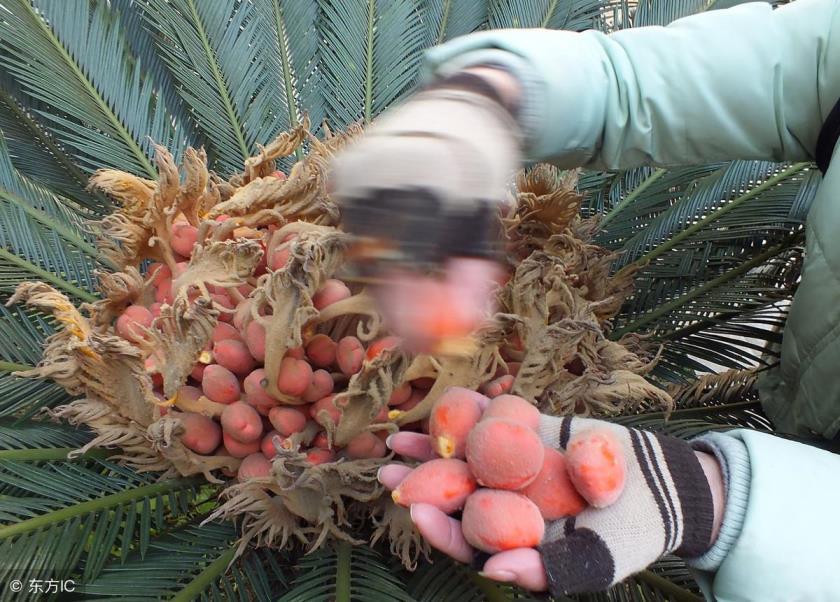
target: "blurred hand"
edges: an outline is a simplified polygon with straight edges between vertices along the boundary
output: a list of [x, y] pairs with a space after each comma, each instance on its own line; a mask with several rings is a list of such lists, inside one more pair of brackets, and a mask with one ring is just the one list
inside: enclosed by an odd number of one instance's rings
[[[699, 556], [710, 547], [719, 529], [724, 505], [723, 484], [720, 468], [713, 456], [695, 451], [683, 441], [591, 419], [550, 417], [542, 415], [539, 433], [545, 445], [563, 449], [576, 434], [593, 429], [609, 429], [620, 443], [627, 467], [626, 485], [618, 500], [606, 508], [588, 508], [576, 516], [548, 523], [540, 549], [522, 548], [495, 553], [484, 563], [482, 574], [491, 579], [514, 583], [533, 591], [550, 590], [555, 595], [600, 591], [645, 568], [666, 553], [674, 553], [688, 557]], [[476, 553], [464, 538], [459, 521], [428, 504], [412, 504], [411, 518], [420, 532], [433, 547], [464, 563], [472, 563]], [[435, 458], [428, 435], [403, 431], [388, 438], [388, 446], [403, 457], [424, 461]], [[379, 480], [389, 489], [394, 490], [413, 469], [392, 463], [380, 469]]]
[[[504, 199], [507, 185], [520, 162], [518, 130], [514, 116], [493, 97], [462, 83], [427, 89], [378, 118], [366, 131], [362, 138], [337, 155], [334, 161], [331, 186], [341, 209], [344, 229], [358, 238], [349, 257], [384, 285], [375, 291], [392, 328], [416, 351], [428, 351], [438, 337], [454, 328], [453, 337], [469, 333], [487, 313], [489, 295], [501, 269], [493, 263], [499, 244], [498, 204]], [[477, 68], [471, 75], [485, 78], [491, 91], [498, 85], [500, 99], [510, 92], [512, 77], [492, 68]], [[442, 308], [454, 312], [448, 321], [440, 321]]]

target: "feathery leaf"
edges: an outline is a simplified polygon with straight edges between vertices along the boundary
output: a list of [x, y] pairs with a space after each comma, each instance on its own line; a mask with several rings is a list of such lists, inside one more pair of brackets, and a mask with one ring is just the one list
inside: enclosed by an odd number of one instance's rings
[[319, 4], [321, 11], [320, 28], [322, 39], [322, 64], [326, 102], [326, 115], [330, 124], [341, 128], [360, 120], [369, 121], [407, 92], [416, 80], [420, 57], [425, 35], [421, 11], [409, 0], [350, 0], [339, 2], [320, 0]]
[[102, 167], [113, 167], [154, 178], [156, 172], [150, 160], [153, 140], [177, 152], [183, 145], [182, 133], [175, 126], [161, 99], [156, 95], [151, 81], [144, 77], [140, 63], [130, 60], [117, 20], [104, 0], [77, 3], [52, 0], [41, 0], [35, 5], [23, 0], [11, 0], [4, 3], [4, 17], [0, 22], [0, 63], [26, 94], [48, 105], [49, 110], [39, 111], [59, 140], [74, 152], [83, 169], [92, 170]]

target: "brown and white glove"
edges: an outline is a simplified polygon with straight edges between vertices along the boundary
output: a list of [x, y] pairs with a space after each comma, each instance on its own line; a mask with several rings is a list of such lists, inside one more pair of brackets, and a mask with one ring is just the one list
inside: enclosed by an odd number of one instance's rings
[[671, 553], [687, 558], [700, 557], [711, 547], [714, 512], [712, 493], [701, 464], [691, 445], [676, 438], [596, 420], [570, 417], [559, 418], [542, 415], [540, 425], [540, 436], [546, 445], [563, 449], [576, 434], [592, 429], [610, 430], [622, 449], [627, 468], [625, 489], [614, 503], [605, 508], [590, 507], [576, 516], [549, 523], [540, 548], [550, 589], [554, 595], [600, 591], [645, 568], [665, 554]]
[[377, 259], [407, 263], [436, 265], [451, 257], [491, 257], [498, 243], [497, 206], [504, 198], [507, 185], [520, 161], [518, 126], [511, 107], [507, 107], [483, 79], [467, 72], [436, 84], [378, 118], [359, 140], [338, 155], [333, 165], [332, 190], [341, 208], [343, 226], [349, 233], [376, 241]]

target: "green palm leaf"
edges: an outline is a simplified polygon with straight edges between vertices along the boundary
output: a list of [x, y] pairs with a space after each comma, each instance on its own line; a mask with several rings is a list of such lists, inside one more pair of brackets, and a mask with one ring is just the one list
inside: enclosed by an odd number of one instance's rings
[[26, 456], [16, 455], [19, 450], [36, 451], [53, 451], [49, 448], [75, 449], [82, 446], [90, 440], [91, 434], [87, 428], [77, 428], [64, 424], [41, 421], [14, 421], [8, 418], [0, 418], [0, 459], [12, 458], [16, 457], [20, 459]]
[[677, 19], [706, 10], [713, 4], [713, 0], [641, 0], [637, 5], [633, 20], [634, 26], [666, 25]]
[[285, 589], [286, 582], [284, 573], [276, 559], [276, 552], [249, 549], [239, 558], [233, 559], [238, 535], [233, 525], [226, 523], [213, 523], [198, 525], [193, 521], [150, 539], [146, 553], [132, 552], [124, 562], [113, 558], [95, 580], [86, 583], [77, 590], [94, 600], [233, 600], [257, 600], [269, 602]]
[[171, 516], [188, 511], [200, 482], [196, 479], [179, 479], [155, 482], [154, 474], [143, 476], [104, 460], [83, 456], [76, 461], [26, 462], [6, 457], [0, 458], [0, 481], [2, 485], [3, 514], [6, 518], [0, 526], [0, 553], [8, 560], [0, 570], [4, 581], [17, 576], [49, 574], [52, 579], [68, 578], [75, 573], [80, 562], [83, 568], [77, 578], [88, 583], [96, 577], [115, 549], [126, 553], [136, 545], [142, 550], [147, 543], [151, 529], [165, 529]]
[[279, 602], [325, 602], [376, 601], [387, 600], [411, 602], [413, 598], [405, 592], [401, 583], [383, 559], [375, 550], [363, 546], [352, 547], [348, 542], [338, 542], [304, 557], [296, 568], [297, 574], [292, 583], [292, 589], [279, 598]]
[[70, 397], [63, 389], [54, 383], [47, 381], [22, 378], [13, 376], [13, 372], [31, 369], [39, 363], [44, 340], [53, 332], [53, 326], [42, 315], [17, 306], [8, 308], [0, 304], [0, 331], [3, 335], [0, 339], [0, 416], [18, 416], [23, 419], [46, 407], [50, 407], [70, 401]]
[[24, 0], [11, 0], [3, 4], [7, 11], [0, 25], [0, 64], [19, 85], [24, 93], [48, 105], [51, 109], [40, 113], [60, 141], [74, 152], [83, 169], [91, 170], [107, 166], [154, 178], [156, 172], [150, 160], [152, 139], [175, 150], [182, 148], [184, 141], [149, 79], [143, 76], [141, 64], [130, 59], [117, 20], [105, 1], [86, 3], [46, 0], [33, 4]]
[[156, 34], [159, 53], [168, 66], [197, 127], [204, 135], [218, 170], [227, 175], [241, 171], [244, 159], [255, 153], [257, 143], [267, 143], [281, 128], [277, 114], [281, 107], [279, 103], [276, 74], [271, 71], [270, 49], [265, 46], [265, 21], [258, 18], [260, 12], [252, 2], [202, 2], [194, 0], [151, 0], [143, 6], [147, 23]]
[[530, 28], [539, 27], [577, 31], [588, 29], [605, 29], [604, 17], [617, 2], [605, 2], [601, 0], [539, 0], [533, 1], [511, 0], [499, 0], [491, 4], [489, 16], [489, 28]]
[[20, 104], [16, 97], [21, 97], [12, 79], [0, 73], [0, 132], [7, 140], [13, 165], [24, 176], [70, 199], [84, 209], [99, 214], [107, 212], [109, 205], [103, 196], [85, 191], [87, 177], [59, 145], [41, 121], [37, 119], [31, 106], [27, 108]]
[[13, 167], [3, 138], [0, 133], [0, 292], [12, 292], [20, 281], [43, 279], [76, 297], [88, 301], [95, 299], [88, 291], [94, 288], [93, 270], [99, 255], [92, 243], [90, 235], [84, 231], [81, 217], [54, 195], [21, 177]]
[[[521, 589], [480, 577], [476, 571], [470, 569], [446, 556], [435, 552], [431, 562], [421, 564], [415, 572], [408, 576], [406, 589], [417, 602], [482, 602], [489, 600], [496, 602], [514, 601], [529, 602], [539, 599], [528, 595]], [[563, 599], [554, 598], [559, 602]]]
[[[325, 102], [322, 76], [319, 67], [321, 49], [317, 29], [318, 7], [315, 2], [300, 2], [293, 0], [265, 0], [258, 3], [258, 19], [262, 22], [264, 38], [262, 42], [268, 63], [269, 74], [266, 85], [272, 94], [272, 102], [275, 106], [276, 116], [266, 124], [272, 128], [264, 133], [262, 140], [269, 140], [282, 131], [290, 128], [303, 121], [304, 115], [308, 115], [313, 127], [318, 127], [325, 117]], [[302, 151], [298, 150], [297, 159], [302, 158]]]
[[421, 11], [410, 0], [351, 0], [340, 2], [321, 0], [319, 6], [321, 10], [320, 29], [323, 40], [321, 68], [323, 73], [326, 102], [326, 115], [331, 126], [343, 127], [360, 120], [367, 122], [407, 92], [416, 80], [421, 48], [427, 35], [423, 26]]
[[423, 10], [424, 18], [428, 25], [425, 45], [430, 46], [442, 43], [453, 38], [470, 33], [479, 29], [487, 22], [488, 0], [477, 0], [466, 2], [455, 0], [426, 0]]

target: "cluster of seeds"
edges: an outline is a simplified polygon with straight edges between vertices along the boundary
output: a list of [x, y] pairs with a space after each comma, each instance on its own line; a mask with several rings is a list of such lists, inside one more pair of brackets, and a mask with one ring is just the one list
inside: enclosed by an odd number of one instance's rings
[[609, 432], [601, 429], [577, 434], [570, 440], [566, 454], [543, 444], [539, 436], [540, 414], [533, 404], [518, 396], [503, 394], [492, 399], [470, 390], [453, 387], [438, 399], [430, 414], [429, 431], [432, 449], [441, 457], [422, 463], [407, 476], [392, 493], [392, 500], [408, 508], [414, 503], [429, 503], [449, 515], [462, 509], [462, 527], [465, 538], [474, 548], [490, 553], [539, 545], [544, 534], [545, 522], [576, 515], [589, 506], [604, 507], [617, 500], [624, 487], [626, 466], [617, 443]]

